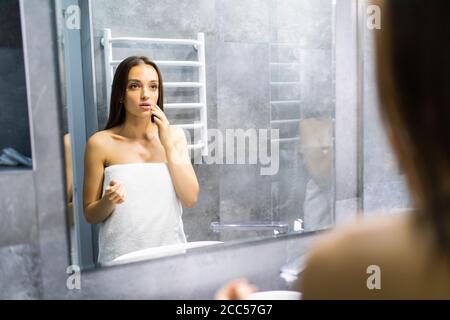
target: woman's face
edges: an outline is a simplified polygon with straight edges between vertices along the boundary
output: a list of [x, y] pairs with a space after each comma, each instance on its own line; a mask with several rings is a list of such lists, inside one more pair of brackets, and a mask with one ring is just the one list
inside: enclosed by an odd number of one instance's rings
[[159, 81], [157, 72], [151, 65], [145, 64], [141, 64], [131, 68], [128, 75], [128, 80], [126, 89], [125, 106], [127, 113], [131, 114], [138, 117], [146, 117], [151, 116], [150, 105], [156, 105], [158, 100], [159, 92]]

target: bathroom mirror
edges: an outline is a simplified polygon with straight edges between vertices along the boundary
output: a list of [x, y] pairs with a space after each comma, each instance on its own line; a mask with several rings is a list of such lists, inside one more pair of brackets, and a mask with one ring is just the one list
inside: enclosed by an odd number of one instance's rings
[[56, 0], [55, 7], [59, 42], [62, 98], [61, 112], [64, 116], [67, 175], [68, 220], [71, 237], [72, 262], [85, 269], [100, 265], [98, 260], [99, 232], [102, 223], [88, 224], [83, 213], [84, 154], [87, 140], [94, 133], [104, 129], [108, 118], [112, 80], [118, 64], [129, 56], [147, 56], [158, 65], [163, 79], [165, 114], [172, 125], [181, 128], [185, 134], [190, 158], [200, 186], [198, 201], [192, 208], [182, 207], [182, 222], [187, 244], [157, 247], [116, 257], [109, 265], [182, 253], [198, 247], [214, 245], [218, 248], [228, 243], [282, 237], [293, 234], [328, 228], [334, 224], [334, 117], [335, 109], [334, 0], [266, 0], [260, 1], [216, 0], [164, 0], [158, 1], [136, 0]]

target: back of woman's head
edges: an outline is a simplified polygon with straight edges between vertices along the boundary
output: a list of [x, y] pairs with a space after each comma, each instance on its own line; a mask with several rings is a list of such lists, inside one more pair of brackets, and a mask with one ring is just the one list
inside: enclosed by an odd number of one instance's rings
[[378, 82], [381, 113], [401, 166], [405, 170], [408, 182], [418, 213], [419, 221], [430, 225], [433, 229], [439, 249], [448, 256], [450, 252], [450, 42], [448, 38], [450, 31], [450, 0], [386, 0], [375, 2], [381, 5], [382, 14], [381, 29], [377, 31], [377, 46]]

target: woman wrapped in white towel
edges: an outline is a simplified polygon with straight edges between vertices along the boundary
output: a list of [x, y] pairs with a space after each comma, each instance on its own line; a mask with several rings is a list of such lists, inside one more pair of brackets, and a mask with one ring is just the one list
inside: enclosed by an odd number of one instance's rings
[[186, 242], [182, 220], [182, 205], [191, 208], [197, 201], [199, 190], [198, 180], [192, 166], [187, 148], [187, 142], [183, 131], [170, 125], [163, 111], [163, 82], [158, 66], [146, 57], [133, 56], [124, 60], [118, 65], [113, 79], [109, 118], [105, 129], [94, 134], [88, 139], [85, 154], [84, 189], [84, 211], [86, 220], [92, 224], [100, 224], [98, 262], [105, 263], [121, 255], [143, 249]]

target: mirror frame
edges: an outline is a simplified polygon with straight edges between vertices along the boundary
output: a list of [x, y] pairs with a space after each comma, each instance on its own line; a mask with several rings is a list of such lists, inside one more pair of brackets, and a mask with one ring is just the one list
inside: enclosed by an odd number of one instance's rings
[[[83, 207], [83, 181], [84, 153], [87, 137], [98, 131], [96, 101], [95, 76], [92, 71], [94, 63], [93, 59], [94, 55], [92, 27], [91, 22], [91, 0], [55, 0], [55, 7], [61, 4], [63, 8], [56, 8], [55, 19], [61, 19], [63, 23], [61, 32], [63, 36], [63, 60], [61, 64], [64, 69], [66, 88], [66, 104], [68, 117], [67, 121], [70, 134], [71, 158], [73, 177], [73, 203], [75, 223], [76, 244], [70, 244], [76, 247], [77, 263], [84, 270], [96, 267], [97, 247], [96, 227], [88, 224], [84, 218]], [[65, 26], [65, 14], [64, 9], [71, 5], [77, 5], [80, 9], [80, 29], [70, 29]], [[83, 66], [92, 66], [92, 68], [83, 68]], [[72, 63], [66, 64], [66, 60]]]

